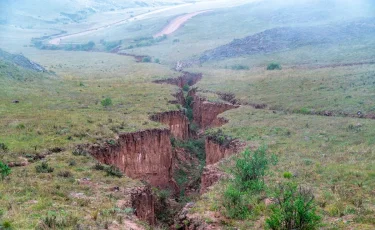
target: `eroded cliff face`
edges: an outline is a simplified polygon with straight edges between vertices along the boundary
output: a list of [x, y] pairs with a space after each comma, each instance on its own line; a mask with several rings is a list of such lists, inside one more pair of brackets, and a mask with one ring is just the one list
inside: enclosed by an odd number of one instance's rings
[[195, 73], [183, 72], [183, 75], [177, 78], [171, 78], [162, 80], [158, 80], [154, 81], [156, 83], [163, 84], [163, 83], [175, 85], [181, 88], [185, 85], [187, 85], [191, 86], [195, 84], [200, 80], [202, 79], [202, 74], [200, 73]]
[[141, 188], [135, 189], [131, 195], [131, 203], [136, 215], [140, 220], [148, 222], [150, 225], [154, 225], [156, 221], [155, 214], [155, 204], [156, 200], [155, 195], [154, 195], [149, 187], [144, 187], [146, 188]]
[[168, 126], [172, 135], [176, 138], [180, 140], [187, 140], [189, 137], [190, 132], [189, 129], [189, 121], [188, 119], [182, 111], [168, 111], [170, 112], [166, 112], [157, 114], [151, 116], [150, 119], [154, 121], [159, 122]]
[[221, 179], [227, 176], [227, 175], [218, 168], [216, 164], [212, 165], [209, 165], [205, 167], [204, 167], [201, 178], [201, 182], [200, 193], [203, 194], [207, 192], [209, 187], [210, 187], [220, 180]]
[[120, 134], [115, 145], [108, 144], [91, 146], [89, 150], [92, 155], [99, 161], [104, 164], [113, 165], [117, 167], [128, 176], [134, 179], [139, 179], [144, 180], [156, 187], [167, 187], [174, 183], [171, 178], [172, 160], [172, 148], [170, 140], [170, 131], [167, 129], [153, 129], [130, 133]]
[[243, 143], [242, 143], [237, 140], [230, 141], [229, 143], [224, 144], [220, 144], [214, 137], [208, 136], [207, 136], [205, 140], [206, 163], [206, 165], [209, 165], [214, 164], [220, 161], [221, 159], [226, 158], [236, 153], [240, 152], [243, 148], [244, 147]]
[[193, 98], [193, 114], [194, 122], [199, 125], [202, 129], [205, 129], [209, 127], [217, 127], [222, 125], [226, 123], [227, 122], [225, 119], [216, 117], [220, 114], [228, 110], [229, 110], [237, 108], [239, 106], [228, 103], [216, 103], [207, 101], [207, 100], [196, 95], [194, 95]]

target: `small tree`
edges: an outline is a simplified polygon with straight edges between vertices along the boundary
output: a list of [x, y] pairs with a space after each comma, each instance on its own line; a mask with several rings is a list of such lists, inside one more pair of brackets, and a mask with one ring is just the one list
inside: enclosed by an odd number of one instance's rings
[[280, 185], [276, 192], [276, 198], [278, 202], [271, 209], [272, 212], [270, 217], [266, 221], [267, 227], [273, 230], [282, 230], [303, 229], [310, 230], [317, 229], [318, 225], [320, 222], [321, 217], [316, 214], [316, 207], [313, 193], [310, 189], [306, 189], [296, 185], [295, 183], [288, 182], [288, 183]]
[[235, 181], [238, 186], [241, 190], [245, 190], [249, 189], [260, 190], [263, 188], [264, 182], [263, 178], [268, 168], [269, 160], [266, 156], [266, 147], [261, 147], [256, 150], [252, 152], [248, 149], [243, 152], [240, 157], [236, 160], [236, 164], [234, 170]]
[[151, 57], [144, 57], [142, 60], [142, 62], [147, 63], [151, 62]]
[[107, 107], [112, 105], [112, 99], [109, 97], [106, 98], [101, 101], [102, 106]]
[[250, 212], [248, 207], [247, 206], [243, 195], [241, 191], [237, 189], [234, 185], [230, 184], [225, 191], [223, 195], [223, 206], [225, 207], [226, 211], [226, 216], [230, 218], [240, 219], [244, 219], [248, 216]]
[[10, 167], [6, 164], [2, 162], [0, 162], [0, 176], [1, 180], [4, 180], [6, 176], [7, 177], [11, 172], [11, 171]]
[[267, 70], [281, 70], [282, 69], [280, 65], [281, 64], [275, 63], [271, 63], [267, 66]]

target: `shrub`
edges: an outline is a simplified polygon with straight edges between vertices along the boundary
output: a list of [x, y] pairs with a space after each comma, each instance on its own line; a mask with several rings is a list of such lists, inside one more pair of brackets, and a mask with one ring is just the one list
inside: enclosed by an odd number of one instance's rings
[[187, 84], [185, 84], [182, 89], [184, 90], [182, 91], [188, 92], [190, 88], [191, 87]]
[[0, 143], [0, 151], [7, 152], [9, 150], [7, 145], [4, 143]]
[[6, 164], [2, 162], [0, 162], [0, 176], [1, 180], [4, 180], [9, 174], [10, 176], [11, 171], [10, 167]]
[[321, 217], [316, 214], [316, 207], [314, 199], [314, 195], [312, 194], [311, 190], [300, 187], [293, 183], [287, 183], [283, 185], [280, 185], [276, 192], [275, 196], [278, 202], [271, 208], [271, 216], [266, 220], [266, 224], [268, 228], [275, 230], [304, 229], [310, 230], [311, 229], [317, 229], [317, 227], [320, 222]]
[[101, 105], [105, 107], [111, 106], [112, 104], [112, 99], [109, 97], [106, 98], [101, 101]]
[[0, 229], [3, 230], [12, 230], [13, 228], [11, 222], [7, 221], [3, 221], [0, 225]]
[[39, 173], [50, 173], [54, 171], [54, 168], [50, 167], [47, 162], [42, 162], [41, 164], [36, 166], [35, 169], [36, 167], [36, 172]]
[[275, 63], [271, 63], [267, 66], [267, 70], [281, 70], [282, 69], [280, 65], [281, 64]]
[[105, 170], [105, 165], [101, 164], [102, 163], [97, 162], [93, 168], [96, 170], [102, 171]]
[[105, 172], [106, 170], [107, 176], [113, 176], [121, 178], [123, 175], [121, 171], [116, 167], [114, 166], [109, 166], [111, 167], [106, 167]]
[[248, 149], [243, 152], [240, 157], [236, 160], [236, 164], [234, 170], [235, 181], [241, 190], [245, 190], [250, 189], [255, 190], [259, 190], [263, 189], [264, 182], [263, 178], [265, 174], [269, 164], [269, 160], [266, 156], [266, 147], [261, 147], [253, 152]]
[[226, 209], [226, 213], [227, 217], [237, 219], [245, 219], [249, 214], [249, 210], [245, 202], [244, 197], [240, 190], [236, 188], [231, 184], [230, 184], [225, 191], [223, 197], [223, 205]]
[[288, 179], [292, 178], [293, 174], [292, 176], [292, 173], [288, 172], [284, 172], [283, 175], [284, 178]]
[[154, 61], [155, 63], [159, 64], [160, 63], [160, 59], [156, 58]]
[[230, 69], [235, 70], [249, 70], [249, 67], [244, 65], [234, 65], [230, 67], [232, 68]]
[[151, 62], [151, 57], [144, 57], [142, 60], [142, 62], [147, 63]]

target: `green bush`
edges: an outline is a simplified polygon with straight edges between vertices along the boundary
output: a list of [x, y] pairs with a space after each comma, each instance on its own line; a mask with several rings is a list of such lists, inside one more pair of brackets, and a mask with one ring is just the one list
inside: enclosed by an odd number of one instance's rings
[[223, 195], [223, 206], [225, 207], [226, 211], [226, 216], [229, 218], [240, 219], [244, 219], [248, 216], [250, 212], [247, 206], [245, 201], [244, 196], [241, 191], [237, 189], [234, 185], [230, 184], [225, 191]]
[[2, 162], [0, 162], [0, 176], [1, 180], [4, 180], [9, 174], [10, 176], [11, 171], [10, 167], [6, 164]]
[[282, 69], [280, 65], [281, 64], [275, 63], [271, 63], [267, 66], [267, 70], [281, 70]]
[[110, 167], [106, 167], [105, 172], [106, 170], [107, 176], [113, 176], [121, 178], [123, 175], [123, 173], [119, 170], [120, 169], [114, 166], [108, 166]]
[[142, 60], [143, 63], [147, 63], [151, 62], [151, 57], [144, 57]]
[[105, 107], [111, 106], [112, 104], [112, 99], [109, 97], [106, 98], [101, 101], [101, 105]]
[[292, 173], [288, 172], [284, 172], [283, 175], [284, 178], [288, 179], [292, 178], [293, 174], [292, 176]]
[[276, 230], [280, 230], [303, 229], [310, 230], [317, 229], [320, 222], [321, 217], [316, 214], [316, 207], [314, 197], [310, 189], [305, 189], [290, 182], [279, 186], [276, 192], [275, 196], [278, 202], [271, 207], [271, 213], [270, 217], [266, 220], [266, 224], [269, 229]]
[[157, 58], [153, 61], [158, 64], [160, 63], [160, 59], [158, 58]]
[[244, 65], [234, 65], [230, 67], [232, 68], [230, 69], [235, 70], [249, 70], [249, 67]]
[[3, 230], [10, 230], [14, 229], [11, 223], [12, 222], [7, 221], [3, 221], [0, 225], [0, 229]]
[[39, 173], [50, 173], [54, 171], [54, 168], [50, 167], [47, 162], [42, 162], [41, 164], [36, 166], [35, 169], [36, 167], [36, 172]]
[[264, 183], [263, 178], [265, 174], [269, 164], [269, 160], [266, 155], [266, 147], [261, 147], [253, 152], [248, 149], [244, 151], [236, 161], [236, 164], [233, 172], [235, 177], [235, 182], [241, 190], [249, 190], [247, 189], [255, 190], [259, 190], [263, 189]]
[[182, 89], [184, 90], [182, 91], [188, 92], [190, 88], [191, 87], [187, 84], [185, 84]]

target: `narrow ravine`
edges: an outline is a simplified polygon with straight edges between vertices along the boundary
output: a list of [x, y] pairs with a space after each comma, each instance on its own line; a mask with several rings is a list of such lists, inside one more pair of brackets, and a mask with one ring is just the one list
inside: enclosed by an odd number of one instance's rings
[[178, 86], [178, 90], [174, 95], [177, 100], [170, 103], [179, 103], [181, 110], [163, 112], [150, 116], [150, 120], [164, 124], [169, 128], [143, 130], [136, 132], [120, 134], [115, 141], [86, 146], [89, 153], [102, 163], [115, 166], [131, 178], [141, 180], [145, 184], [144, 188], [136, 188], [131, 197], [131, 202], [136, 215], [139, 219], [147, 222], [151, 225], [160, 224], [172, 227], [176, 222], [175, 217], [184, 207], [186, 203], [206, 191], [208, 187], [220, 179], [217, 169], [213, 165], [222, 159], [238, 152], [242, 146], [240, 142], [226, 137], [221, 133], [205, 135], [205, 130], [214, 127], [219, 127], [228, 121], [217, 116], [228, 110], [237, 108], [239, 106], [228, 102], [216, 103], [208, 101], [198, 95], [197, 88], [191, 88], [202, 79], [202, 74], [184, 72], [180, 77], [154, 81], [158, 84], [170, 84]]

